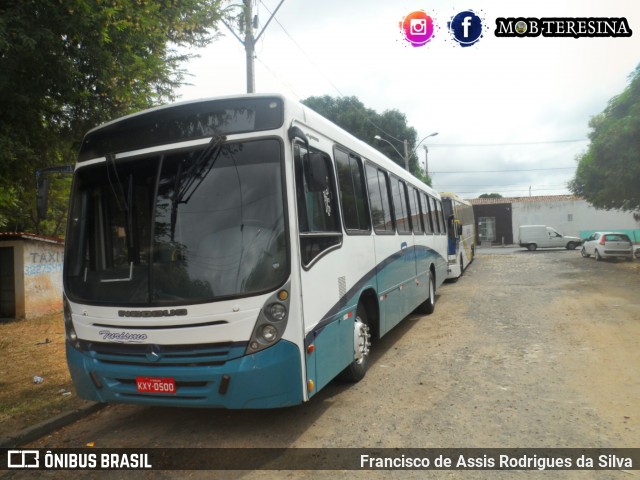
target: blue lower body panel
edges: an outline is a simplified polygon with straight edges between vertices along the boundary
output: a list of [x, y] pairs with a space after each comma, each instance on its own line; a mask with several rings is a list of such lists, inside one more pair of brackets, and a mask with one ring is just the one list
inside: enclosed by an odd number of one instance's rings
[[[114, 402], [161, 406], [196, 407], [216, 407], [233, 409], [268, 408], [284, 407], [303, 403], [302, 373], [299, 349], [293, 343], [282, 340], [273, 346], [258, 353], [225, 361], [222, 365], [185, 365], [129, 364], [98, 359], [89, 353], [80, 351], [67, 343], [66, 349], [68, 364], [73, 382], [79, 396], [88, 400], [104, 403]], [[176, 390], [175, 394], [138, 393], [136, 383], [136, 377], [171, 378], [175, 380]]]

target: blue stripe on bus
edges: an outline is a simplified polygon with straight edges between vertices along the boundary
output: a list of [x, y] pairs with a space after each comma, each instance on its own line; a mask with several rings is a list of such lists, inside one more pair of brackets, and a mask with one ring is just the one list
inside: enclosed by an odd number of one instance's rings
[[[384, 295], [396, 289], [399, 284], [395, 283], [385, 290], [378, 290], [378, 282], [376, 282], [376, 277], [385, 277], [385, 269], [408, 255], [415, 256], [420, 259], [424, 259], [434, 256], [441, 258], [441, 262], [446, 266], [446, 260], [441, 257], [436, 251], [428, 247], [417, 245], [411, 249], [402, 249], [389, 256], [361, 277], [346, 293], [337, 303], [333, 305], [316, 326], [305, 336], [305, 348], [309, 345], [313, 343], [326, 326], [339, 319], [347, 312], [356, 308], [361, 292], [369, 285], [373, 286], [378, 295]], [[414, 268], [412, 276], [405, 276], [397, 283], [411, 281], [418, 277], [426, 275], [427, 271], [420, 272], [417, 276]], [[446, 267], [444, 267], [444, 278], [446, 278]], [[438, 264], [437, 258], [434, 263]]]

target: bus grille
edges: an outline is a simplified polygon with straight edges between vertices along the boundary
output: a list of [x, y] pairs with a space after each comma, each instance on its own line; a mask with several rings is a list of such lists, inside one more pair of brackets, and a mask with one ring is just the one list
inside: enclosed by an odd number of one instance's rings
[[142, 365], [147, 367], [186, 366], [222, 366], [228, 361], [243, 355], [246, 345], [231, 342], [208, 344], [184, 345], [174, 345], [128, 344], [91, 342], [82, 341], [81, 349], [98, 361], [111, 364]]

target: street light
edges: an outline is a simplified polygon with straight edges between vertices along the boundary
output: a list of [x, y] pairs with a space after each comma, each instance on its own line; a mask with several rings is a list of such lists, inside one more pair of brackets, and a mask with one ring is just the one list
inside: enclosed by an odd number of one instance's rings
[[[404, 151], [404, 155], [398, 151], [394, 145], [389, 141], [383, 138], [378, 135], [374, 135], [374, 139], [383, 141], [390, 145], [398, 154], [404, 161], [406, 170], [409, 171], [409, 158], [408, 145], [407, 140], [403, 140]], [[434, 132], [424, 137], [417, 143], [415, 147], [411, 153], [415, 153], [418, 147], [428, 138], [438, 135], [438, 132]], [[425, 154], [429, 153], [425, 144]], [[427, 172], [427, 166], [425, 163], [425, 172]]]
[[[425, 175], [428, 176], [428, 148], [426, 144], [423, 147], [425, 151]], [[426, 136], [417, 144], [416, 148], [425, 140], [430, 137], [432, 137], [438, 135], [438, 132], [434, 132]]]
[[403, 141], [405, 153], [404, 155], [398, 151], [394, 145], [389, 141], [383, 138], [378, 135], [374, 135], [374, 139], [381, 141], [383, 141], [390, 145], [398, 154], [404, 161], [405, 165], [405, 168], [408, 172], [409, 168], [408, 163], [407, 144], [406, 140]]

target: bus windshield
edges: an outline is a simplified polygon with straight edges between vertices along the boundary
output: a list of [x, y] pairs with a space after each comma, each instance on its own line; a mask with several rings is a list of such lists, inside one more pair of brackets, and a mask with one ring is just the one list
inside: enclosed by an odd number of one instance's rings
[[209, 146], [201, 149], [160, 152], [148, 156], [116, 160], [107, 154], [107, 161], [77, 169], [72, 195], [64, 274], [66, 292], [72, 300], [104, 305], [141, 306], [178, 305], [188, 303], [201, 303], [267, 292], [281, 286], [289, 276], [288, 242], [285, 227], [281, 141], [273, 138]]

